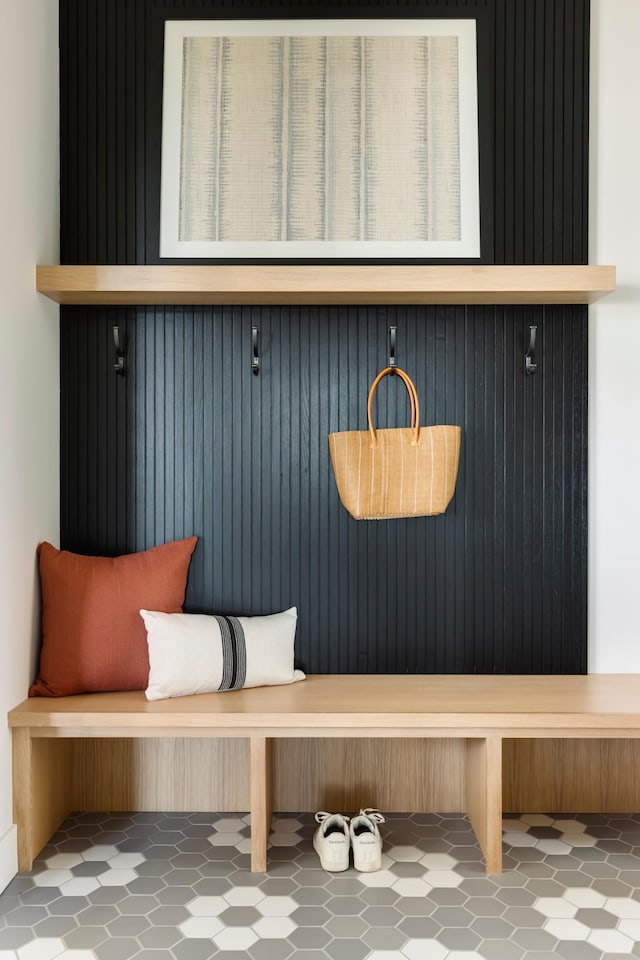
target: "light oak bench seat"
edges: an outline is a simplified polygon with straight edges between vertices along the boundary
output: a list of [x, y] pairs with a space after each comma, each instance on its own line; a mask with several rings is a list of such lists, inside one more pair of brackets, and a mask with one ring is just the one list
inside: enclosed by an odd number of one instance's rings
[[25, 701], [8, 714], [13, 736], [13, 777], [14, 819], [18, 827], [19, 869], [30, 870], [33, 860], [67, 814], [62, 782], [68, 773], [60, 762], [55, 743], [83, 738], [247, 738], [250, 744], [251, 870], [266, 870], [273, 774], [272, 746], [279, 738], [450, 738], [463, 742], [466, 810], [490, 873], [502, 870], [502, 799], [503, 741], [520, 739], [640, 739], [640, 676], [634, 675], [550, 676], [441, 676], [317, 675], [290, 686], [269, 687], [151, 702], [140, 692], [94, 694], [55, 699], [36, 698]]

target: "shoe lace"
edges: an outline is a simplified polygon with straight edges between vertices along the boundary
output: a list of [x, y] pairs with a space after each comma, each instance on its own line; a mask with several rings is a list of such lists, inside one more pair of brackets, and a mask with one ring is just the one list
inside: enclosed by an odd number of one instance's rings
[[384, 815], [374, 808], [365, 808], [360, 810], [360, 816], [366, 817], [373, 822], [378, 823], [382, 823], [386, 822]]
[[337, 814], [332, 814], [325, 811], [320, 811], [315, 813], [315, 819], [317, 823], [321, 824], [329, 818], [335, 816], [342, 817], [343, 820], [348, 823], [350, 818], [348, 816]]

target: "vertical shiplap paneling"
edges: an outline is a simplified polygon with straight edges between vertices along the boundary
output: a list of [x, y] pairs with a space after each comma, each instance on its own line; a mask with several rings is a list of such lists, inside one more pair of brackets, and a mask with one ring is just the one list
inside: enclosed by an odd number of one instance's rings
[[[297, 605], [300, 611], [299, 654], [304, 667], [315, 672], [496, 672], [580, 671], [584, 665], [584, 567], [586, 532], [584, 469], [586, 425], [586, 326], [581, 308], [482, 308], [472, 313], [466, 307], [330, 309], [319, 324], [318, 308], [157, 308], [153, 317], [135, 318], [126, 378], [116, 376], [104, 360], [113, 318], [95, 321], [84, 314], [68, 332], [66, 377], [77, 386], [65, 408], [69, 468], [66, 547], [127, 551], [196, 532], [201, 541], [192, 565], [187, 602], [189, 609], [257, 614]], [[444, 517], [366, 523], [352, 520], [339, 503], [329, 459], [327, 435], [331, 430], [365, 428], [368, 384], [386, 359], [388, 323], [398, 323], [400, 361], [417, 382], [425, 422], [451, 422], [463, 425], [463, 443], [456, 497]], [[380, 386], [374, 409], [378, 425], [406, 423], [410, 412], [402, 382], [388, 377]], [[524, 355], [530, 322], [538, 324], [537, 374], [524, 377]], [[261, 372], [256, 378], [250, 371], [252, 322], [260, 328]], [[118, 491], [125, 489], [135, 505], [135, 522], [123, 531]], [[128, 414], [115, 426], [112, 413], [125, 399]], [[136, 424], [122, 435], [122, 422]], [[78, 402], [86, 390], [93, 402]]]
[[588, 88], [589, 0], [496, 0], [495, 93], [496, 155], [495, 178], [496, 200], [495, 263], [584, 263], [587, 257], [588, 139]]
[[61, 259], [63, 263], [127, 263], [144, 262], [145, 248], [147, 100], [146, 71], [147, 22], [149, 9], [148, 0], [62, 0], [60, 5], [61, 117]]
[[[380, 5], [379, 16], [478, 16], [482, 183], [483, 259], [498, 263], [580, 263], [586, 260], [588, 88], [588, 0], [487, 0], [481, 3], [444, 4], [435, 0], [405, 0], [405, 4]], [[158, 252], [163, 16], [221, 16], [220, 4], [145, 0], [63, 0], [61, 7], [61, 133], [62, 262], [72, 263], [158, 262]], [[269, 17], [271, 6], [245, 1], [235, 15]], [[370, 4], [356, 0], [349, 6], [349, 16], [371, 16]], [[277, 16], [300, 16], [299, 8], [278, 5]], [[332, 14], [332, 3], [326, 8], [305, 10], [305, 16]]]
[[[514, 307], [235, 307], [208, 308], [62, 309], [62, 537], [65, 547], [92, 553], [122, 553], [195, 532], [202, 538], [190, 573], [189, 609], [258, 613], [298, 604], [300, 660], [313, 671], [572, 672], [586, 669], [586, 309]], [[330, 1], [305, 8], [305, 16], [478, 16], [484, 259], [488, 262], [583, 262], [586, 257], [588, 0], [406, 0], [397, 4]], [[157, 261], [162, 22], [165, 16], [300, 16], [294, 4], [223, 0], [61, 0], [61, 175], [63, 263]], [[427, 420], [462, 423], [464, 434], [457, 497], [442, 518], [357, 524], [339, 506], [325, 438], [329, 430], [362, 427], [369, 381], [386, 360], [388, 324], [399, 327], [399, 361], [416, 379]], [[380, 423], [402, 422], [408, 408], [399, 384], [388, 381], [380, 389], [375, 411]], [[523, 376], [524, 353], [530, 322], [538, 323], [539, 372], [532, 378]], [[127, 373], [119, 378], [112, 370], [114, 321], [127, 341]], [[250, 372], [251, 323], [260, 327], [261, 374]]]

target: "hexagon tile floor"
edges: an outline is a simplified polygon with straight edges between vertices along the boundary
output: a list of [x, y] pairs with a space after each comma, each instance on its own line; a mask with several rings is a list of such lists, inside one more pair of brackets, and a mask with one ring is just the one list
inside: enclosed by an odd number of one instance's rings
[[366, 960], [618, 960], [623, 957], [640, 957], [640, 816], [525, 816], [504, 820], [505, 873], [487, 878], [469, 823], [464, 816], [389, 815], [384, 828], [384, 861], [380, 872], [328, 874], [321, 870], [311, 842], [315, 825], [310, 815], [281, 815], [274, 820], [268, 875], [249, 873], [249, 816], [224, 814], [87, 814], [70, 817], [42, 853], [31, 874], [19, 874], [0, 898], [0, 960], [206, 960], [212, 956], [220, 960]]

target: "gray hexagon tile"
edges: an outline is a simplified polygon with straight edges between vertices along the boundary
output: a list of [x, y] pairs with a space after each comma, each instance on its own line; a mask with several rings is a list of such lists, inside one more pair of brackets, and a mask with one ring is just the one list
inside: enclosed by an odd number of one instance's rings
[[41, 854], [30, 874], [19, 874], [0, 897], [0, 960], [241, 960], [483, 960], [616, 960], [640, 957], [640, 816], [543, 814], [504, 817], [504, 874], [487, 877], [467, 818], [460, 816], [389, 814], [383, 827], [384, 849], [381, 869], [373, 873], [324, 873], [310, 843], [316, 823], [310, 814], [283, 813], [274, 818], [269, 847], [269, 874], [249, 873], [250, 819], [246, 813], [150, 813], [116, 814], [91, 812], [71, 815]]

